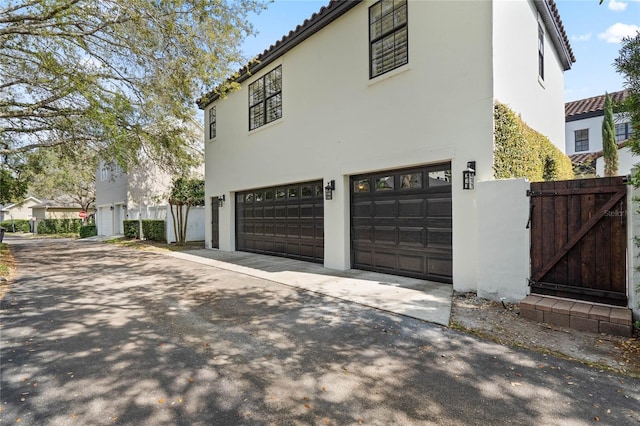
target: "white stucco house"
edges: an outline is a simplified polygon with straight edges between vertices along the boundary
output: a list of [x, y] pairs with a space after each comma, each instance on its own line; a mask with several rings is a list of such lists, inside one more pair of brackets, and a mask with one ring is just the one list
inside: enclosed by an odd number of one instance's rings
[[284, 256], [322, 263], [327, 267], [342, 270], [356, 268], [452, 283], [456, 291], [475, 291], [478, 282], [480, 249], [475, 189], [463, 189], [463, 175], [475, 174], [475, 181], [493, 181], [493, 102], [503, 102], [563, 151], [565, 146], [564, 99], [564, 74], [575, 60], [554, 0], [448, 2], [444, 1], [379, 0], [347, 1], [333, 1], [261, 54], [257, 62], [242, 70], [236, 80], [242, 88], [221, 98], [214, 90], [197, 101], [205, 117], [206, 246], [227, 251], [239, 250]]
[[[574, 163], [593, 164], [597, 176], [604, 176], [604, 164], [602, 138], [602, 125], [604, 118], [604, 105], [606, 93], [598, 96], [573, 101], [565, 103], [565, 112], [566, 152]], [[639, 159], [633, 156], [626, 143], [633, 132], [629, 117], [625, 114], [615, 113], [614, 117], [616, 137], [619, 149], [618, 154], [619, 165], [618, 170], [618, 175], [628, 175]], [[625, 100], [628, 93], [624, 90], [608, 94], [614, 103]]]
[[[175, 241], [173, 230], [171, 214], [169, 210], [168, 198], [174, 175], [148, 161], [143, 165], [131, 167], [129, 171], [125, 172], [117, 165], [101, 162], [96, 177], [96, 222], [98, 235], [107, 236], [124, 234], [123, 220], [156, 219], [167, 221], [167, 242]], [[204, 241], [204, 209], [195, 207], [190, 210], [188, 222], [187, 235], [187, 241]], [[203, 176], [205, 166], [201, 165], [192, 171], [192, 176]]]

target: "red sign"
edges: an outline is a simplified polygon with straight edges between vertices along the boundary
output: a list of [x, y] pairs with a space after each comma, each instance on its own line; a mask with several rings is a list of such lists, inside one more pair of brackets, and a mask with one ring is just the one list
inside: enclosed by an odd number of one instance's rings
[[85, 211], [80, 211], [79, 213], [79, 217], [83, 219], [86, 218], [87, 214], [87, 212]]

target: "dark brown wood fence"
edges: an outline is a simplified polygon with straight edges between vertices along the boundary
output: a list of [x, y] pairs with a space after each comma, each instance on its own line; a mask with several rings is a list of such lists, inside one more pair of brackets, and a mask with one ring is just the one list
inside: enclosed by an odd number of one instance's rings
[[534, 293], [626, 306], [627, 302], [627, 186], [623, 177], [532, 183], [530, 192], [531, 272], [530, 284]]

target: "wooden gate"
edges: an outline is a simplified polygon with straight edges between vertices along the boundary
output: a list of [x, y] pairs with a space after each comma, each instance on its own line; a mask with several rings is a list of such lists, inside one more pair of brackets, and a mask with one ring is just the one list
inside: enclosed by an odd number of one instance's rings
[[531, 258], [531, 274], [530, 283], [533, 293], [563, 297], [622, 306], [627, 306], [626, 270], [627, 266], [627, 187], [625, 178], [621, 177], [531, 183], [530, 198]]

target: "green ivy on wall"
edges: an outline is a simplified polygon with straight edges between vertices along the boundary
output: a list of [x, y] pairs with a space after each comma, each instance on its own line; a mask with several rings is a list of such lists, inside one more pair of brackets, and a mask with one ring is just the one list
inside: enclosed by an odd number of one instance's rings
[[494, 156], [494, 175], [495, 179], [520, 178], [526, 178], [530, 181], [543, 181], [573, 179], [574, 175], [572, 164], [570, 159], [549, 141], [547, 137], [532, 129], [518, 116], [505, 105], [497, 102], [494, 106], [495, 139]]

